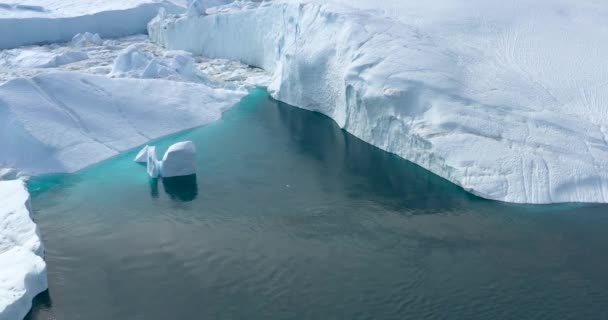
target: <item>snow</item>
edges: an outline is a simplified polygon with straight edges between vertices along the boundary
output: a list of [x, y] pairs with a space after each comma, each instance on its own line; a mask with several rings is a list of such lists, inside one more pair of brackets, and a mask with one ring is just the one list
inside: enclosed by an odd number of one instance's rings
[[246, 92], [212, 88], [204, 84], [179, 82], [163, 80], [129, 79], [113, 79], [108, 77], [71, 72], [57, 72], [37, 75], [31, 78], [20, 78], [9, 81], [0, 87], [0, 151], [0, 167], [14, 167], [28, 174], [39, 174], [57, 172], [72, 172], [115, 155], [153, 139], [179, 131], [203, 125], [219, 119], [224, 111], [238, 102]]
[[96, 33], [105, 38], [116, 38], [145, 32], [146, 25], [157, 13], [161, 7], [169, 13], [183, 12], [184, 8], [167, 1], [147, 0], [29, 0], [27, 5], [4, 3], [0, 2], [0, 49], [14, 48], [25, 45], [56, 42], [68, 42], [77, 34], [87, 32]]
[[84, 52], [73, 50], [69, 50], [61, 52], [53, 52], [45, 50], [45, 48], [32, 48], [34, 49], [16, 50], [12, 50], [0, 52], [0, 65], [4, 68], [53, 68], [72, 63], [85, 60], [89, 58], [87, 54]]
[[184, 141], [171, 145], [164, 155], [161, 165], [161, 176], [165, 178], [181, 176], [186, 176], [196, 174], [196, 149], [192, 141]]
[[608, 63], [608, 43], [599, 40], [608, 38], [608, 7], [601, 1], [591, 0], [580, 2], [557, 0], [499, 2], [478, 0], [398, 1], [342, 0], [320, 1], [295, 0], [257, 3], [239, 1], [229, 5], [207, 10], [207, 16], [192, 17], [167, 14], [149, 23], [148, 31], [153, 41], [173, 50], [183, 50], [209, 57], [235, 60], [264, 69], [274, 75], [269, 90], [274, 97], [284, 102], [328, 115], [347, 131], [369, 143], [413, 162], [481, 197], [516, 203], [608, 202]]
[[39, 293], [47, 289], [46, 265], [43, 259], [44, 249], [39, 237], [37, 228], [30, 216], [29, 203], [29, 195], [22, 181], [17, 180], [11, 181], [0, 181], [0, 304], [0, 320], [8, 320], [23, 319], [31, 307], [32, 299]]

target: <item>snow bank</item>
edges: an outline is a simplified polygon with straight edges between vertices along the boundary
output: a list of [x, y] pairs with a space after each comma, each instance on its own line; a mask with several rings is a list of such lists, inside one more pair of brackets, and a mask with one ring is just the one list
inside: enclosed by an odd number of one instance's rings
[[72, 172], [115, 155], [123, 151], [143, 144], [152, 139], [183, 130], [203, 125], [220, 118], [223, 111], [236, 104], [245, 93], [211, 88], [202, 84], [157, 80], [129, 79], [116, 79], [79, 73], [59, 72], [39, 75], [29, 79], [23, 78], [12, 80], [0, 86], [0, 167], [14, 167], [27, 174], [38, 174], [56, 172]]
[[154, 19], [147, 27], [152, 40], [168, 48], [184, 50], [214, 58], [232, 59], [266, 69], [274, 74], [269, 90], [275, 98], [293, 105], [326, 114], [349, 132], [367, 142], [416, 163], [482, 197], [517, 203], [581, 202], [608, 202], [608, 66], [605, 62], [608, 52], [608, 43], [599, 41], [608, 37], [608, 7], [599, 1], [578, 2], [545, 0], [533, 2], [518, 0], [506, 3], [495, 1], [433, 1], [423, 3], [411, 0], [381, 2], [365, 0], [334, 2], [342, 2], [342, 6], [309, 1], [279, 1], [259, 4], [240, 2], [206, 11], [214, 15], [192, 17], [167, 15]]
[[69, 42], [75, 34], [86, 32], [98, 33], [101, 37], [108, 38], [120, 37], [145, 32], [147, 23], [156, 15], [161, 7], [170, 13], [184, 12], [183, 8], [166, 1], [144, 0], [114, 0], [106, 1], [66, 0], [62, 1], [44, 0], [30, 0], [27, 6], [0, 3], [0, 49], [14, 48], [24, 45], [57, 42]]
[[23, 319], [30, 309], [33, 298], [39, 293], [47, 289], [46, 265], [43, 259], [44, 250], [38, 234], [37, 228], [30, 216], [29, 205], [29, 195], [22, 181], [18, 180], [11, 181], [0, 181], [0, 309], [0, 320], [10, 320]]

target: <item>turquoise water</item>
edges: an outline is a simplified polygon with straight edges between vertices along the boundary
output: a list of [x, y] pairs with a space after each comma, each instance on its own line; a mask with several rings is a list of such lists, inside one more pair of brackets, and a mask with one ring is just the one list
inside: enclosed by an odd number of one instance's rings
[[482, 200], [408, 162], [365, 144], [341, 130], [329, 118], [272, 101], [263, 90], [256, 90], [214, 124], [168, 137], [155, 143], [162, 151], [175, 141], [194, 140], [198, 150], [198, 175], [175, 180], [149, 180], [144, 167], [132, 162], [136, 150], [71, 175], [46, 176], [30, 180], [35, 216], [46, 246], [50, 291], [38, 297], [29, 319], [483, 319], [608, 319], [608, 205], [520, 206]]

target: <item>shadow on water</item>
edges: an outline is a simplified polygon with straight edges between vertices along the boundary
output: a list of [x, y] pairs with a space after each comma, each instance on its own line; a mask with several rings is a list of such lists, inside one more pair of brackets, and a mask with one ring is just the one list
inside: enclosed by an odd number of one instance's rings
[[[169, 197], [173, 200], [178, 201], [187, 202], [195, 200], [198, 194], [197, 175], [189, 175], [185, 176], [166, 178], [162, 178], [162, 184], [165, 191]], [[151, 192], [152, 196], [154, 197], [152, 190]], [[151, 179], [154, 180], [159, 180], [157, 179]]]
[[52, 306], [52, 301], [51, 296], [49, 290], [46, 290], [35, 297], [32, 302], [32, 308], [23, 320], [31, 320], [35, 319], [42, 314], [47, 313], [51, 310]]

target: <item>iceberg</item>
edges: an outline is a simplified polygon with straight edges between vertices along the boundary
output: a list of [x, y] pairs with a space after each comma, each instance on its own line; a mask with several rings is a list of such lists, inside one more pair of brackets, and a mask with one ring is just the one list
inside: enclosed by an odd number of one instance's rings
[[148, 175], [153, 178], [161, 177], [166, 178], [185, 176], [196, 174], [196, 148], [192, 141], [183, 141], [172, 145], [168, 148], [163, 157], [162, 161], [158, 161], [156, 153], [156, 147], [147, 145], [141, 149], [134, 159], [135, 162], [146, 163]]
[[32, 175], [48, 173], [73, 172], [160, 137], [179, 131], [204, 125], [219, 119], [224, 111], [236, 104], [247, 92], [212, 88], [200, 83], [177, 82], [158, 79], [126, 79], [70, 72], [58, 72], [38, 75], [31, 78], [20, 78], [9, 81], [0, 86], [0, 167], [17, 169], [25, 174]]
[[0, 181], [0, 312], [0, 320], [6, 320], [23, 319], [31, 307], [32, 299], [38, 294], [47, 289], [48, 285], [46, 270], [46, 265], [43, 259], [44, 249], [39, 236], [37, 226], [32, 222], [29, 204], [29, 195], [22, 181], [18, 180]]
[[164, 178], [176, 177], [181, 176], [186, 176], [196, 174], [196, 148], [192, 141], [184, 141], [171, 145], [164, 154], [161, 166], [161, 176]]
[[62, 1], [44, 0], [30, 0], [27, 5], [0, 3], [0, 49], [14, 48], [25, 45], [58, 42], [69, 42], [75, 34], [87, 32], [96, 33], [105, 38], [113, 38], [144, 33], [147, 24], [157, 13], [162, 8], [169, 13], [175, 13], [184, 12], [184, 8], [168, 1], [144, 0], [120, 0], [98, 1], [66, 0]]
[[495, 1], [436, 1], [425, 3], [411, 0], [379, 2], [366, 0], [344, 1], [293, 0], [256, 3], [241, 1], [208, 10], [206, 16], [166, 15], [153, 19], [148, 26], [149, 38], [168, 49], [183, 50], [208, 57], [237, 60], [273, 73], [272, 81], [268, 88], [275, 99], [331, 117], [345, 130], [369, 143], [417, 164], [479, 196], [490, 199], [519, 203], [608, 202], [608, 79], [608, 66], [603, 62], [608, 54], [608, 44], [596, 41], [608, 37], [608, 7], [590, 2], [584, 5], [575, 2], [542, 0], [530, 5], [529, 1], [519, 0], [499, 4]]

